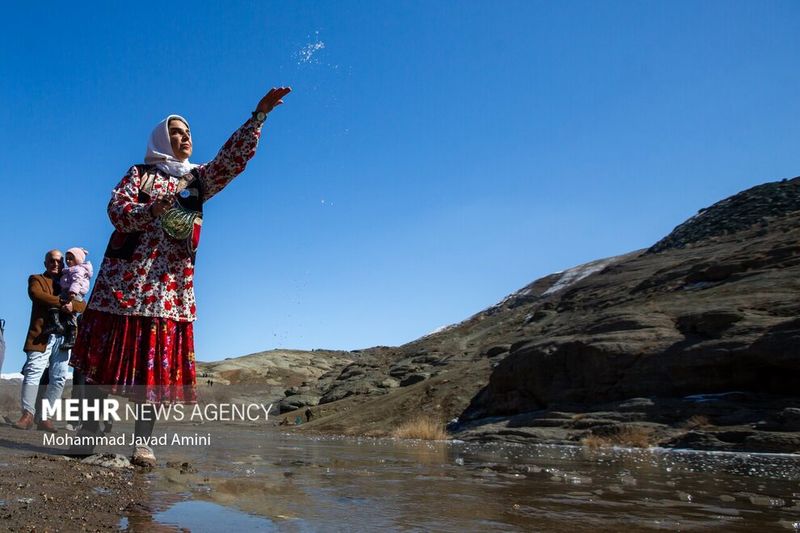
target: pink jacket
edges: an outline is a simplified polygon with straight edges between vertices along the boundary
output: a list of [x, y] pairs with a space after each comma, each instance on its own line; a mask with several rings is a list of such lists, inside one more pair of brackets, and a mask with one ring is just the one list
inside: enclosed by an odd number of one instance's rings
[[70, 292], [78, 295], [85, 296], [89, 291], [90, 280], [93, 274], [93, 268], [91, 262], [87, 261], [80, 264], [72, 266], [68, 266], [63, 269], [59, 284], [63, 292]]

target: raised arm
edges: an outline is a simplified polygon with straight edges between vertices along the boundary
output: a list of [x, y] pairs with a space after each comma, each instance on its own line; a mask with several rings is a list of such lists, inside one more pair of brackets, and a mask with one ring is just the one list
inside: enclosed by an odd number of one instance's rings
[[248, 161], [253, 157], [261, 134], [261, 128], [266, 117], [274, 108], [283, 103], [282, 98], [290, 92], [292, 88], [284, 87], [271, 89], [259, 102], [252, 117], [241, 126], [222, 147], [216, 157], [210, 162], [202, 167], [200, 175], [205, 189], [205, 200], [209, 199], [223, 189], [230, 181], [244, 170]]
[[152, 199], [146, 203], [139, 203], [139, 192], [142, 178], [137, 167], [133, 166], [114, 189], [107, 210], [109, 218], [116, 229], [122, 232], [128, 233], [147, 229], [153, 221], [153, 215], [150, 208], [154, 200]]

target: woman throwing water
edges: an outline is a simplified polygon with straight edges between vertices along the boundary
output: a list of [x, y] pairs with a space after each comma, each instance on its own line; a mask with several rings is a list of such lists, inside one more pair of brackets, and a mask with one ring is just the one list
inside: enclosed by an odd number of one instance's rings
[[[149, 139], [144, 164], [134, 165], [114, 189], [108, 208], [108, 214], [115, 228], [108, 245], [89, 304], [83, 316], [70, 364], [84, 375], [87, 385], [98, 385], [102, 391], [125, 396], [152, 409], [152, 404], [195, 401], [195, 360], [193, 330], [196, 312], [193, 282], [196, 249], [199, 243], [203, 204], [220, 191], [243, 170], [255, 152], [265, 118], [291, 90], [288, 86], [272, 89], [261, 99], [251, 117], [230, 138], [210, 163], [198, 165], [188, 162], [192, 152], [192, 135], [187, 120], [177, 115], [170, 115], [156, 126]], [[137, 464], [153, 466], [156, 460], [150, 447], [136, 446], [132, 461]], [[155, 420], [145, 420], [140, 416], [135, 425], [136, 437], [150, 438]], [[100, 423], [95, 420], [84, 423], [84, 433], [97, 433]]]

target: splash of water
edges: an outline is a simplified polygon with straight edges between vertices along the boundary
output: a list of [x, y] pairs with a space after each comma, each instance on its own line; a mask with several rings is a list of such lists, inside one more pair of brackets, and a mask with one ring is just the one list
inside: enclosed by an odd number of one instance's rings
[[318, 59], [314, 58], [314, 55], [320, 50], [325, 49], [325, 43], [319, 39], [319, 31], [315, 32], [314, 41], [307, 44], [297, 52], [298, 59], [297, 64], [301, 64], [318, 63]]

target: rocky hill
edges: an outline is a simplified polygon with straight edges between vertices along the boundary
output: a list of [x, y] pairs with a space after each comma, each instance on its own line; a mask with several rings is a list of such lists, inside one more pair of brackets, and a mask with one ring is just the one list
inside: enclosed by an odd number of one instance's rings
[[[200, 399], [223, 401], [236, 400], [268, 404], [272, 403], [279, 408], [279, 404], [286, 410], [302, 406], [284, 400], [287, 390], [298, 392], [309, 390], [309, 383], [319, 387], [325, 382], [319, 379], [325, 375], [338, 374], [339, 370], [354, 360], [349, 352], [325, 350], [308, 351], [276, 349], [213, 362], [197, 362], [197, 379], [201, 394]], [[306, 399], [308, 405], [316, 405], [317, 399], [298, 395], [293, 401]]]
[[680, 248], [716, 237], [734, 233], [759, 225], [763, 227], [772, 219], [800, 210], [800, 177], [763, 184], [746, 190], [699, 211], [696, 215], [677, 227], [666, 237], [651, 247], [647, 253], [656, 253], [672, 248]]
[[[303, 429], [377, 435], [388, 434], [399, 423], [424, 413], [452, 422], [448, 428], [460, 438], [517, 440], [533, 442], [576, 442], [631, 433], [646, 434], [650, 442], [666, 446], [765, 451], [800, 451], [800, 407], [795, 378], [800, 366], [800, 178], [757, 186], [710, 206], [682, 224], [650, 249], [599, 260], [539, 279], [494, 306], [448, 328], [400, 347], [379, 347], [337, 355], [317, 380], [307, 379], [303, 388], [289, 389], [283, 410], [315, 405], [316, 418]], [[288, 401], [302, 394], [302, 401]]]

